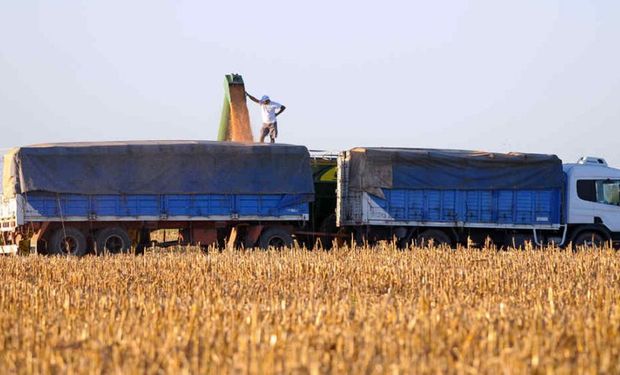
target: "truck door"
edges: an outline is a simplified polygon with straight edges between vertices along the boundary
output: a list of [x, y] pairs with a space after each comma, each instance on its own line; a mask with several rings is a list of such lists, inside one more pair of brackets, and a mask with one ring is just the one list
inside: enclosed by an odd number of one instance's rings
[[620, 231], [620, 180], [614, 180], [609, 179], [605, 180], [596, 180], [596, 190], [597, 202], [594, 214], [595, 217], [600, 217], [609, 230], [616, 232]]
[[[588, 215], [587, 210], [594, 220], [600, 219], [605, 226], [612, 232], [616, 232], [620, 231], [620, 179], [582, 179], [577, 181], [577, 192], [580, 200], [587, 201], [575, 206], [580, 206], [580, 212], [584, 217]], [[576, 211], [571, 214], [575, 215]]]
[[595, 180], [587, 179], [580, 179], [576, 181], [576, 188], [574, 191], [570, 191], [569, 196], [570, 198], [568, 202], [569, 213], [568, 222], [573, 223], [588, 224], [593, 223], [594, 209], [594, 202], [596, 202], [596, 187]]

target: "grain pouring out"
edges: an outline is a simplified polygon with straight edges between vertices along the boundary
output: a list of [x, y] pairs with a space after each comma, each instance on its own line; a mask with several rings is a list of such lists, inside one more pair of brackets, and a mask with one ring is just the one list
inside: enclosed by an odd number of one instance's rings
[[218, 141], [231, 141], [245, 143], [253, 143], [254, 139], [252, 132], [251, 124], [245, 96], [245, 85], [241, 75], [235, 74], [230, 74], [225, 76], [224, 87], [224, 100], [218, 137]]
[[243, 84], [234, 84], [230, 86], [231, 131], [231, 141], [250, 143], [254, 141], [251, 127], [249, 114], [245, 98], [245, 88]]

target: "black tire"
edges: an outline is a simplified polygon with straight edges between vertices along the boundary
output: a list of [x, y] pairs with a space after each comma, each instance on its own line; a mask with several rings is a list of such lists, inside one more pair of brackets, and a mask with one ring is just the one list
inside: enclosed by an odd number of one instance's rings
[[362, 247], [365, 245], [366, 241], [366, 236], [364, 230], [358, 227], [348, 227], [347, 229], [346, 227], [347, 233], [347, 241], [352, 241], [351, 245], [357, 247]]
[[397, 249], [402, 250], [407, 250], [413, 243], [412, 239], [415, 238], [413, 234], [408, 234], [408, 235], [400, 239], [396, 239], [396, 245]]
[[434, 246], [438, 246], [445, 245], [451, 246], [452, 242], [449, 236], [444, 232], [440, 230], [434, 229], [430, 229], [423, 232], [418, 235], [416, 240], [418, 246], [428, 246], [432, 240]]
[[[334, 213], [325, 218], [322, 222], [318, 230], [323, 233], [330, 233], [335, 234], [338, 230], [336, 223], [336, 214]], [[328, 250], [332, 248], [334, 237], [326, 235], [320, 237], [322, 247]]]
[[608, 239], [599, 232], [590, 231], [586, 231], [578, 234], [573, 241], [574, 246], [580, 246], [599, 247], [597, 248], [603, 247]]
[[410, 228], [401, 227], [399, 228], [395, 228], [392, 232], [392, 236], [395, 240], [395, 244], [397, 249], [401, 250], [405, 250], [409, 248], [412, 243], [412, 239], [414, 235], [414, 230]]
[[278, 227], [272, 227], [264, 230], [259, 239], [258, 244], [261, 249], [267, 249], [272, 248], [281, 249], [292, 246], [293, 242], [293, 239], [290, 233], [286, 230], [282, 228]]
[[98, 254], [104, 253], [115, 254], [125, 253], [129, 251], [131, 247], [131, 241], [127, 232], [127, 231], [119, 227], [111, 227], [100, 230], [96, 235], [95, 241]]
[[50, 239], [48, 252], [53, 255], [76, 256], [83, 256], [88, 252], [86, 237], [80, 230], [72, 227], [68, 227], [64, 228], [60, 228], [54, 233]]
[[380, 238], [373, 230], [365, 227], [353, 227], [351, 232], [353, 236], [354, 245], [361, 248], [370, 247], [374, 247], [377, 243]]

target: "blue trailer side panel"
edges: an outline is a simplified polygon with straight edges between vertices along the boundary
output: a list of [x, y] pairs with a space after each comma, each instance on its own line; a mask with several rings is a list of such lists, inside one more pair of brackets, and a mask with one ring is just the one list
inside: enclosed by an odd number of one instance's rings
[[564, 186], [564, 178], [561, 162], [555, 155], [525, 154], [517, 153], [503, 154], [474, 151], [390, 148], [356, 148], [339, 155], [338, 196], [338, 211], [337, 224], [347, 226], [373, 225], [386, 226], [422, 226], [533, 229], [558, 229], [561, 224], [561, 199]]
[[232, 195], [212, 194], [214, 195], [169, 195], [163, 196], [162, 214], [167, 214], [171, 216], [206, 216], [215, 215], [213, 216], [229, 215], [234, 212], [234, 208], [233, 204], [234, 200]]
[[[510, 190], [477, 190], [389, 189], [383, 189], [385, 199], [369, 194], [375, 204], [387, 214], [388, 218], [382, 217], [382, 221], [412, 222], [461, 223], [466, 226], [470, 224], [513, 225], [531, 226], [544, 225], [560, 225], [560, 205], [561, 193], [560, 189]], [[368, 215], [368, 221], [374, 220], [372, 210]]]
[[309, 199], [303, 195], [277, 194], [243, 194], [239, 195], [231, 194], [188, 194], [166, 195], [89, 195], [32, 193], [27, 196], [28, 209], [27, 218], [31, 220], [49, 220], [65, 218], [80, 218], [85, 221], [100, 218], [128, 219], [144, 217], [173, 219], [177, 217], [186, 219], [212, 217], [234, 217], [240, 219], [249, 218], [253, 219], [268, 218], [272, 219], [298, 217], [302, 219], [309, 214]]

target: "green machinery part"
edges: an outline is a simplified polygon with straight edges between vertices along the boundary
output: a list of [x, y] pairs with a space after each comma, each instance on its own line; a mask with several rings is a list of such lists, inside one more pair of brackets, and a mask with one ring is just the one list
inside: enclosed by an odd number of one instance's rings
[[226, 141], [231, 140], [231, 106], [230, 85], [244, 85], [243, 79], [241, 75], [237, 74], [229, 74], [225, 76], [224, 89], [225, 93], [221, 116], [220, 125], [218, 135], [218, 141]]

